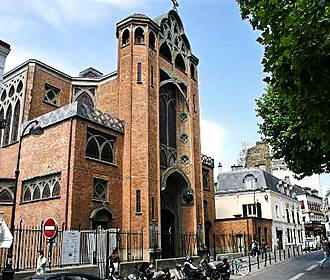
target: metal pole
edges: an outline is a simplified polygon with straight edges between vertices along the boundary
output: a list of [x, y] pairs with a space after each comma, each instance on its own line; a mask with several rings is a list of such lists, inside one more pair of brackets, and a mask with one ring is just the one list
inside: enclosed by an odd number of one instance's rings
[[[39, 121], [35, 120], [26, 125], [22, 132], [19, 136], [19, 142], [18, 149], [16, 166], [15, 175], [15, 179], [12, 210], [11, 216], [10, 231], [14, 237], [15, 225], [16, 203], [17, 199], [17, 193], [18, 181], [20, 173], [20, 160], [21, 150], [22, 138], [24, 134], [28, 127], [29, 127], [33, 124], [37, 125]], [[14, 278], [15, 271], [13, 267], [13, 250], [14, 238], [12, 242], [12, 243], [8, 250], [6, 261], [6, 265], [5, 269], [2, 273], [3, 280], [13, 280]]]

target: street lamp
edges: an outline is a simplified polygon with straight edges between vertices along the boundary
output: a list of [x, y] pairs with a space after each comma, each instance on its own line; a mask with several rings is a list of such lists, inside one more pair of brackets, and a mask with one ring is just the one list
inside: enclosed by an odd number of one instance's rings
[[[25, 133], [29, 127], [31, 127], [28, 133], [28, 134], [37, 135], [41, 135], [43, 132], [43, 130], [39, 124], [39, 120], [33, 120], [25, 126], [22, 132], [19, 137], [19, 143], [18, 147], [17, 160], [15, 174], [15, 185], [14, 190], [12, 210], [11, 216], [10, 231], [14, 237], [15, 221], [16, 205], [16, 201], [18, 182], [20, 171], [19, 166], [20, 168], [20, 159], [22, 139]], [[15, 272], [13, 268], [13, 248], [14, 238], [13, 241], [9, 249], [8, 250], [6, 261], [6, 266], [3, 272], [2, 271], [2, 276], [3, 280], [10, 280], [14, 279], [14, 274]]]

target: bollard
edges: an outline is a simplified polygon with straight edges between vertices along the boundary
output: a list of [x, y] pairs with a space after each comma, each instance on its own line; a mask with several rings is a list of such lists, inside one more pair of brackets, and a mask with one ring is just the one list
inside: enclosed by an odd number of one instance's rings
[[281, 250], [279, 250], [279, 260], [281, 261], [282, 260], [281, 257]]
[[251, 274], [251, 258], [250, 255], [248, 261], [249, 259], [249, 271]]
[[290, 246], [288, 249], [288, 258], [292, 257], [290, 255]]
[[277, 259], [276, 261], [276, 251], [275, 249], [274, 256], [274, 260], [276, 264]]
[[283, 259], [285, 260], [286, 257], [285, 252], [285, 248], [283, 251]]
[[264, 267], [268, 266], [267, 265], [267, 253], [265, 253], [265, 258]]
[[272, 264], [271, 261], [271, 253], [269, 253], [269, 264], [271, 265]]
[[257, 263], [258, 269], [260, 269], [259, 256], [258, 254], [257, 256]]

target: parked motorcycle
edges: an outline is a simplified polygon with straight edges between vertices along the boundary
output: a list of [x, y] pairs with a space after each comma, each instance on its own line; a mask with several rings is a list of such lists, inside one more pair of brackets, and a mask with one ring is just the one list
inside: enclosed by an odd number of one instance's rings
[[219, 280], [221, 276], [219, 271], [214, 263], [210, 261], [209, 257], [201, 260], [200, 265], [201, 267], [205, 272], [206, 277], [210, 278], [212, 280]]
[[194, 266], [192, 262], [192, 258], [189, 256], [188, 255], [184, 264], [184, 272], [187, 280], [207, 280], [206, 271], [200, 264], [198, 267]]
[[136, 265], [135, 270], [135, 271], [127, 277], [127, 280], [151, 280], [153, 277], [155, 272], [151, 271], [151, 267], [152, 268], [150, 263], [148, 262], [143, 262], [139, 269]]
[[216, 268], [218, 272], [220, 275], [220, 279], [223, 280], [229, 280], [230, 278], [231, 272], [231, 268], [227, 258], [224, 258], [223, 261], [216, 265]]

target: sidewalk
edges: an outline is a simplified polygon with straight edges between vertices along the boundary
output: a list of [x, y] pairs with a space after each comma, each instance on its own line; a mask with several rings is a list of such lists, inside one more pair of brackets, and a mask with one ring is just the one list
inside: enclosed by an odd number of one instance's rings
[[[259, 258], [259, 266], [257, 257], [250, 257], [251, 268], [251, 272], [248, 275], [244, 276], [239, 275], [235, 274], [236, 275], [231, 275], [230, 279], [238, 279], [242, 278], [245, 279], [246, 277], [250, 277], [260, 272], [268, 269], [277, 265], [285, 263], [293, 260], [303, 256], [315, 253], [316, 252], [309, 252], [301, 254], [301, 251], [298, 256], [298, 254], [290, 254], [290, 258], [286, 253], [285, 257], [285, 259], [283, 254], [279, 255], [277, 251], [276, 253], [276, 262], [275, 260], [275, 256], [273, 253], [269, 259], [270, 254], [268, 254], [268, 258], [266, 259]], [[239, 259], [246, 261], [249, 265], [249, 257], [243, 257]]]

